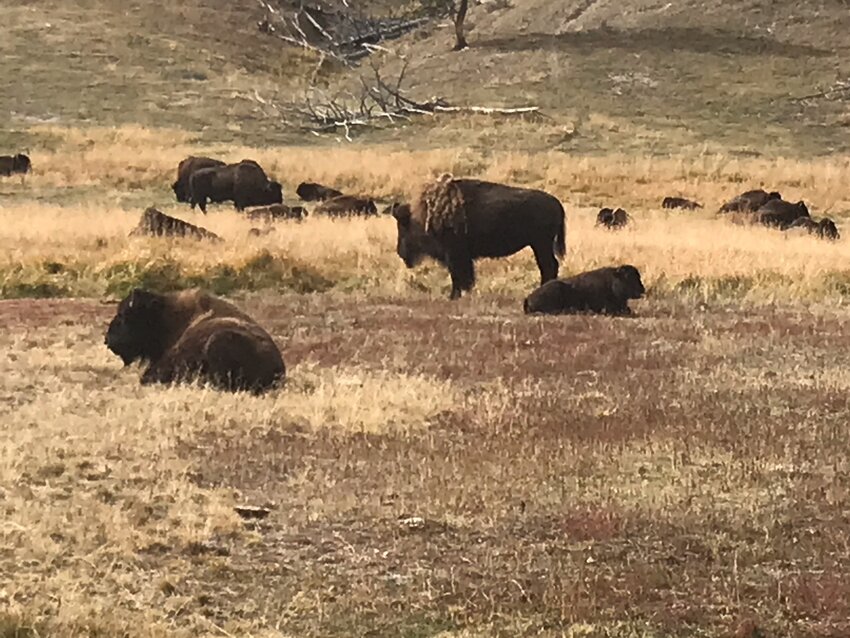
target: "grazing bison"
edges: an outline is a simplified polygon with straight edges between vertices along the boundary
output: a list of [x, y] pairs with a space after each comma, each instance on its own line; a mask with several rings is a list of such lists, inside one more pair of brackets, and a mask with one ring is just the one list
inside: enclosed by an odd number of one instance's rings
[[191, 176], [195, 171], [207, 168], [213, 168], [226, 165], [225, 162], [219, 160], [206, 157], [190, 156], [181, 161], [178, 165], [177, 172], [177, 180], [173, 183], [172, 188], [178, 202], [184, 202], [189, 203], [191, 199], [190, 182]]
[[285, 219], [290, 219], [300, 221], [306, 216], [306, 209], [300, 206], [294, 207], [290, 207], [283, 204], [275, 204], [267, 207], [258, 208], [247, 211], [247, 216], [253, 220], [270, 222]]
[[190, 202], [193, 209], [197, 204], [205, 214], [207, 201], [216, 202], [233, 201], [236, 209], [241, 210], [249, 206], [260, 206], [283, 203], [282, 188], [278, 182], [270, 181], [262, 168], [253, 160], [244, 160], [235, 164], [197, 170], [190, 177]]
[[304, 201], [323, 201], [344, 195], [341, 191], [317, 183], [301, 182], [296, 189], [297, 196]]
[[610, 208], [603, 208], [598, 212], [596, 225], [605, 227], [614, 230], [622, 228], [629, 222], [630, 218], [628, 214], [624, 209], [620, 208], [613, 210]]
[[760, 189], [745, 192], [739, 195], [722, 205], [720, 209], [720, 213], [737, 212], [755, 212], [770, 201], [775, 200], [781, 200], [781, 195], [777, 192], [767, 192]]
[[374, 201], [370, 199], [347, 195], [342, 195], [325, 201], [315, 208], [315, 213], [333, 217], [356, 216], [354, 215], [367, 216], [372, 216], [377, 215], [378, 211]]
[[523, 306], [525, 314], [537, 313], [554, 314], [581, 312], [589, 312], [617, 315], [630, 315], [631, 311], [628, 306], [628, 299], [638, 299], [644, 295], [645, 291], [638, 269], [631, 265], [623, 265], [618, 267], [607, 267], [585, 272], [567, 279], [549, 281], [535, 290], [525, 300]]
[[805, 229], [809, 234], [813, 234], [823, 239], [836, 240], [840, 239], [840, 234], [833, 220], [826, 218], [822, 218], [819, 222], [815, 222], [811, 217], [799, 217], [783, 229], [787, 231], [797, 228]]
[[450, 299], [456, 299], [475, 285], [474, 259], [484, 257], [507, 257], [526, 247], [532, 247], [543, 283], [556, 278], [559, 266], [557, 258], [565, 255], [566, 231], [565, 212], [560, 202], [550, 194], [538, 190], [526, 189], [472, 179], [454, 179], [449, 175], [443, 175], [438, 180], [425, 186], [413, 204], [393, 206], [391, 210], [397, 222], [398, 237], [397, 252], [408, 268], [414, 268], [426, 255], [447, 266], [451, 276], [452, 287]]
[[150, 206], [143, 213], [137, 226], [130, 232], [128, 236], [182, 237], [214, 241], [218, 242], [223, 241], [218, 235], [206, 229], [167, 215]]
[[248, 316], [230, 303], [195, 289], [162, 295], [136, 288], [119, 305], [115, 316], [109, 325], [105, 338], [108, 349], [120, 357], [126, 366], [136, 361], [147, 362], [147, 367], [141, 378], [141, 384], [162, 383], [167, 384], [202, 380], [220, 389], [231, 391], [245, 390], [260, 394], [285, 380], [285, 367], [279, 350], [270, 335]]
[[808, 209], [804, 202], [800, 201], [795, 204], [779, 199], [772, 199], [757, 210], [756, 217], [757, 222], [768, 226], [777, 227], [781, 229], [786, 227], [800, 217], [810, 217]]
[[679, 197], [665, 197], [662, 202], [662, 208], [669, 209], [679, 209], [694, 210], [703, 208], [702, 205], [694, 201]]
[[20, 153], [13, 156], [0, 156], [0, 176], [10, 176], [14, 174], [24, 175], [31, 171], [32, 166], [30, 158], [24, 154]]

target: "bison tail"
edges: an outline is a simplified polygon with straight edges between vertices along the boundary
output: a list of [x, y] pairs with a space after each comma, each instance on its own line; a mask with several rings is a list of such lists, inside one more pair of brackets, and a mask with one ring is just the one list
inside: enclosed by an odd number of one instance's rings
[[562, 213], [558, 230], [555, 239], [555, 252], [558, 257], [563, 258], [566, 252], [566, 216], [562, 208]]

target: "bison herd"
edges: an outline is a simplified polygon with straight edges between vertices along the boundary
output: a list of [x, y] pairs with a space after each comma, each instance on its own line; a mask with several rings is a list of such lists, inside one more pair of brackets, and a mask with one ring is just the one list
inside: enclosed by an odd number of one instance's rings
[[[393, 202], [384, 212], [394, 217], [397, 228], [397, 254], [408, 268], [413, 268], [427, 256], [447, 267], [451, 281], [450, 299], [457, 299], [475, 285], [475, 260], [509, 256], [531, 247], [540, 276], [540, 285], [523, 300], [525, 314], [557, 314], [587, 312], [621, 316], [631, 314], [628, 301], [641, 298], [646, 292], [638, 269], [628, 264], [600, 268], [559, 280], [559, 259], [566, 254], [566, 214], [559, 199], [543, 191], [472, 179], [459, 179], [446, 174], [424, 185], [410, 202]], [[127, 365], [139, 361], [147, 364], [141, 383], [167, 383], [200, 379], [220, 389], [261, 393], [282, 383], [286, 373], [281, 354], [270, 335], [251, 318], [230, 303], [194, 289], [165, 295], [137, 288], [121, 301], [104, 337], [107, 347]], [[230, 202], [254, 220], [302, 219], [306, 214], [305, 207], [284, 205], [282, 184], [271, 179], [257, 162], [247, 158], [232, 164], [206, 157], [190, 157], [180, 162], [172, 189], [177, 200], [206, 212], [208, 203]], [[735, 220], [787, 230], [798, 228], [826, 239], [839, 239], [839, 232], [831, 219], [812, 220], [805, 202], [785, 202], [779, 193], [752, 189], [723, 204], [718, 213], [736, 215]], [[295, 192], [304, 202], [319, 202], [313, 212], [330, 216], [379, 214], [374, 201], [311, 182], [300, 183]], [[175, 236], [222, 242], [221, 238], [207, 230], [148, 208], [131, 235]], [[623, 208], [602, 208], [597, 217], [597, 225], [610, 229], [622, 229], [633, 220]], [[27, 155], [0, 156], [0, 175], [25, 174], [32, 169]], [[682, 197], [665, 197], [662, 208], [694, 210], [703, 206]], [[262, 235], [263, 231], [252, 228], [251, 235]]]

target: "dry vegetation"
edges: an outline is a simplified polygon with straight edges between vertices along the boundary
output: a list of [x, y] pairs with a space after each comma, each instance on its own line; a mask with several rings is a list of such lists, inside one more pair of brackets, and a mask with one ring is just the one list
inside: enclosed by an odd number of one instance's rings
[[[486, 636], [832, 638], [850, 636], [850, 412], [845, 350], [850, 347], [850, 206], [846, 100], [789, 100], [848, 76], [846, 3], [745, 0], [592, 2], [529, 0], [473, 5], [467, 52], [450, 53], [451, 30], [416, 33], [396, 43], [409, 62], [412, 91], [462, 104], [540, 104], [547, 119], [434, 118], [364, 133], [357, 144], [314, 139], [283, 125], [253, 95], [285, 101], [314, 79], [336, 90], [335, 68], [259, 34], [254, 23], [264, 15], [255, 0], [189, 0], [179, 2], [33, 0], [0, 6], [0, 114], [0, 152], [28, 150], [35, 173], [0, 182], [0, 504], [0, 638], [389, 636], [451, 638]], [[560, 197], [568, 211], [566, 273], [623, 261], [639, 266], [649, 291], [632, 318], [523, 316], [520, 300], [538, 281], [530, 250], [506, 260], [480, 262], [478, 287], [460, 302], [448, 302], [449, 274], [433, 263], [408, 271], [396, 255], [393, 219], [278, 223], [271, 234], [250, 238], [251, 222], [224, 205], [204, 216], [174, 203], [170, 187], [178, 161], [190, 153], [260, 161], [283, 185], [290, 204], [298, 182], [309, 179], [388, 202], [410, 196], [422, 179], [445, 172], [543, 188]], [[188, 387], [144, 387], [102, 344], [114, 301], [135, 285], [170, 290], [192, 284], [231, 296], [276, 337], [288, 367], [287, 387], [259, 398]], [[835, 243], [730, 223], [713, 213], [730, 196], [757, 186], [777, 190], [836, 220], [845, 237]], [[127, 238], [143, 210], [150, 205], [221, 234], [224, 244]], [[619, 233], [593, 227], [601, 206], [626, 207], [635, 223]], [[659, 209], [664, 195], [684, 195], [706, 205], [696, 213]], [[264, 520], [244, 520], [233, 507], [248, 504], [271, 510]], [[363, 1], [391, 12], [400, 3]]]

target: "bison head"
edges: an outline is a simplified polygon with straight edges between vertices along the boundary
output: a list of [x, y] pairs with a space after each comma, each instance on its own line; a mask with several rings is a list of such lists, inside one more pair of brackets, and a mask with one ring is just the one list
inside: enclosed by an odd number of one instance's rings
[[19, 153], [13, 157], [13, 171], [19, 173], [23, 174], [27, 173], [31, 171], [31, 160], [27, 155]]
[[803, 201], [798, 201], [794, 206], [799, 216], [805, 217], [809, 217], [810, 215], [809, 211], [806, 205]]
[[188, 196], [186, 192], [186, 186], [183, 181], [179, 180], [172, 183], [172, 189], [178, 202], [188, 202], [189, 200]]
[[782, 198], [780, 193], [773, 191], [775, 192], [770, 192], [767, 197], [767, 201], [776, 200], [781, 200]]
[[417, 221], [412, 218], [410, 205], [405, 204], [394, 204], [391, 208], [391, 212], [397, 223], [398, 234], [397, 253], [408, 268], [415, 268], [425, 257], [434, 252], [427, 250], [428, 245], [434, 241], [426, 233], [423, 227]]
[[296, 189], [296, 193], [301, 200], [306, 201], [314, 201], [319, 199], [317, 184], [305, 182], [301, 182]]
[[163, 339], [165, 326], [163, 320], [165, 302], [163, 296], [140, 289], [135, 289], [120, 302], [115, 316], [110, 323], [105, 338], [105, 343], [110, 351], [119, 356], [126, 366], [138, 360], [153, 360], [161, 356], [164, 349]]
[[279, 204], [283, 202], [282, 186], [279, 182], [273, 181], [269, 181], [266, 187], [266, 192], [269, 200], [267, 204]]
[[614, 270], [614, 279], [612, 285], [613, 292], [618, 298], [625, 299], [638, 299], [642, 297], [646, 291], [641, 279], [639, 271], [633, 265], [623, 265]]
[[572, 301], [575, 291], [572, 285], [560, 280], [551, 280], [535, 290], [524, 300], [523, 307], [525, 314], [541, 313], [548, 314], [556, 314], [569, 309], [574, 305]]
[[821, 237], [833, 240], [838, 240], [840, 236], [839, 232], [834, 222], [828, 218], [823, 218], [818, 224], [818, 233]]

